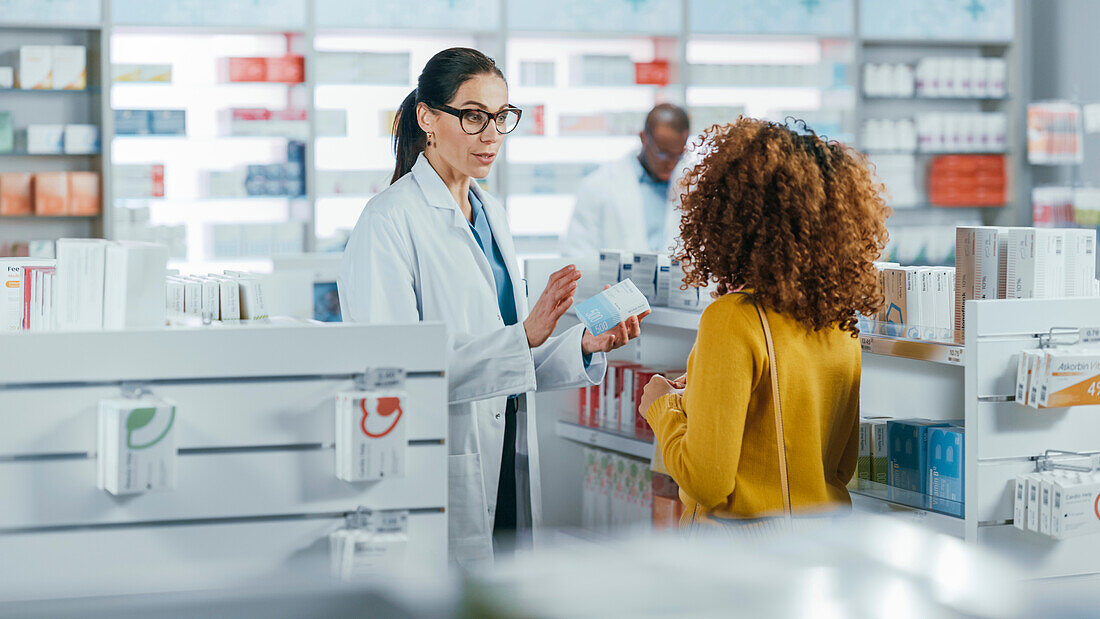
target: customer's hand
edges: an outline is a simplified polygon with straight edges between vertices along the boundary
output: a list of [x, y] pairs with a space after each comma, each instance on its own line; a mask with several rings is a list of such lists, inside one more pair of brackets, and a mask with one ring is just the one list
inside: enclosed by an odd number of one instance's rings
[[526, 332], [529, 348], [539, 347], [550, 337], [557, 325], [558, 320], [573, 303], [573, 299], [581, 274], [574, 265], [568, 265], [551, 275], [543, 292], [532, 308], [528, 316], [523, 323]]
[[681, 393], [682, 389], [677, 389], [675, 386], [662, 376], [658, 375], [652, 377], [645, 387], [639, 405], [638, 411], [643, 418], [645, 418], [649, 409], [657, 400], [666, 395], [674, 393]]
[[625, 345], [631, 340], [636, 338], [641, 334], [640, 324], [643, 319], [651, 313], [647, 310], [641, 314], [630, 317], [609, 330], [595, 336], [586, 330], [582, 337], [582, 352], [587, 355], [599, 352], [609, 352]]
[[686, 373], [670, 381], [676, 389], [682, 389], [686, 388], [687, 375]]

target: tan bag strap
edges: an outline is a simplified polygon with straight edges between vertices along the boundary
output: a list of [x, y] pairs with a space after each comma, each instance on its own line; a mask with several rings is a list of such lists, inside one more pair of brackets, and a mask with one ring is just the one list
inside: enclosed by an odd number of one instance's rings
[[792, 514], [785, 445], [785, 440], [776, 357], [771, 329], [765, 311], [756, 301], [755, 297], [750, 294], [749, 296], [755, 306], [763, 328], [769, 360], [769, 368], [774, 404], [774, 413], [777, 442], [779, 469], [783, 503], [785, 517]]

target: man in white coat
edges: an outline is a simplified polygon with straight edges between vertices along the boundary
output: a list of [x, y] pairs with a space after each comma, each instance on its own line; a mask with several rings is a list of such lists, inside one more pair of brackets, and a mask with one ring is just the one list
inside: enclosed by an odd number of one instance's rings
[[643, 148], [600, 167], [581, 182], [570, 224], [561, 245], [562, 254], [569, 257], [592, 255], [605, 248], [632, 251], [654, 251], [665, 253], [668, 249], [664, 244], [667, 234], [669, 180], [690, 136], [688, 115], [682, 108], [668, 103], [655, 106], [647, 116], [644, 129], [639, 135]]

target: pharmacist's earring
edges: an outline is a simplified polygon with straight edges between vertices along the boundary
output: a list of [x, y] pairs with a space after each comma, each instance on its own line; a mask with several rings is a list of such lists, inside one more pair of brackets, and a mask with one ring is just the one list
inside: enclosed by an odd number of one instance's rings
[[433, 145], [434, 137], [434, 132], [429, 131], [428, 133], [427, 131], [427, 146], [429, 147]]

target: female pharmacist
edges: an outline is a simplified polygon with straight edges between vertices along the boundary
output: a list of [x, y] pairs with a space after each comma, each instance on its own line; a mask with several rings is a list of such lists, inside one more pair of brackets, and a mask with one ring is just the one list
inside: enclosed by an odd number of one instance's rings
[[338, 280], [344, 320], [388, 324], [415, 321], [441, 321], [447, 324], [453, 344], [447, 371], [449, 383], [449, 533], [451, 558], [467, 567], [493, 558], [493, 542], [508, 548], [518, 533], [523, 540], [541, 518], [537, 436], [530, 392], [581, 386], [601, 382], [607, 364], [603, 354], [640, 335], [639, 318], [632, 318], [596, 338], [579, 325], [551, 338], [559, 318], [572, 303], [580, 274], [573, 264], [555, 272], [528, 313], [525, 284], [520, 275], [505, 213], [499, 202], [471, 181], [486, 178], [507, 134], [517, 127], [522, 111], [508, 103], [508, 86], [494, 61], [475, 49], [453, 48], [439, 52], [426, 63], [415, 90], [403, 100], [394, 128], [397, 163], [391, 186], [367, 203], [347, 244]]
[[690, 173], [682, 205], [681, 240], [675, 257], [687, 264], [685, 283], [700, 286], [716, 280], [720, 292], [739, 291], [719, 298], [702, 313], [683, 391], [658, 376], [646, 386], [640, 408], [655, 433], [656, 444], [687, 508], [682, 526], [721, 525], [728, 529], [789, 527], [786, 515], [817, 514], [851, 508], [846, 486], [856, 466], [861, 360], [856, 323], [856, 313], [871, 314], [884, 301], [873, 263], [888, 238], [884, 222], [889, 212], [881, 196], [882, 188], [862, 156], [841, 145], [773, 123], [744, 118], [708, 132], [709, 149]]

